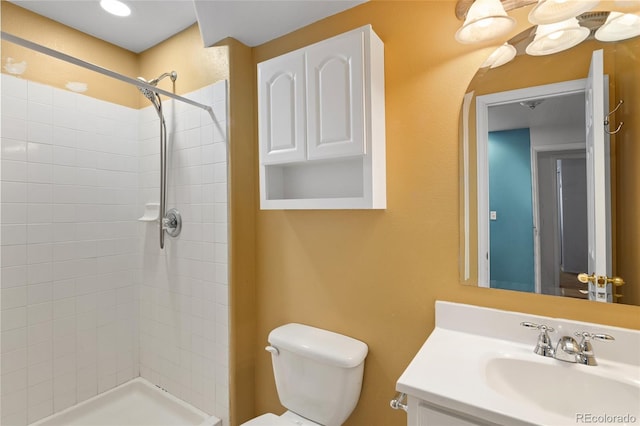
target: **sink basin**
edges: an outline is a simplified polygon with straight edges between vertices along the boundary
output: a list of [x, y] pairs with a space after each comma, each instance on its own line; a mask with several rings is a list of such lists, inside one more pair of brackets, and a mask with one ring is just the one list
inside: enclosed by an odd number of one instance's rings
[[[492, 358], [487, 361], [485, 369], [487, 383], [493, 390], [510, 398], [516, 398], [535, 405], [544, 410], [554, 412], [562, 416], [575, 419], [581, 414], [603, 414], [614, 416], [630, 416], [640, 417], [640, 384], [631, 381], [627, 382], [604, 376], [603, 366], [594, 367], [562, 362], [552, 359], [541, 358], [540, 362], [527, 359], [509, 358]], [[595, 368], [599, 369], [596, 374]]]

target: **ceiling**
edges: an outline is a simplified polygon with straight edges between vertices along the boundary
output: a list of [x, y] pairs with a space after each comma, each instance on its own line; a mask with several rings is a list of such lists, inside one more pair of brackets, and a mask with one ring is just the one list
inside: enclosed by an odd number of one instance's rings
[[584, 92], [567, 95], [551, 97], [544, 100], [532, 109], [517, 102], [509, 104], [489, 107], [489, 131], [511, 130], [512, 129], [553, 126], [574, 125], [584, 127], [585, 117], [584, 109], [585, 101]]
[[314, 22], [362, 3], [367, 0], [334, 0], [330, 1], [306, 0], [124, 0], [132, 10], [131, 16], [125, 18], [113, 16], [103, 11], [99, 5], [99, 0], [8, 0], [16, 5], [136, 53], [141, 52], [159, 43], [198, 21], [204, 45], [209, 46], [227, 37], [232, 37], [250, 46], [256, 46]]

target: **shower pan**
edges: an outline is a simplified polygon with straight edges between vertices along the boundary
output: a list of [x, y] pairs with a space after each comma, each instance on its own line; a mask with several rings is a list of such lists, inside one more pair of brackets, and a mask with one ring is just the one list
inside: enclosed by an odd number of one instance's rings
[[[158, 93], [146, 87], [137, 86], [140, 91], [153, 105], [158, 115], [160, 123], [160, 174], [159, 239], [160, 248], [164, 249], [164, 236], [165, 232], [172, 237], [176, 237], [180, 234], [182, 226], [182, 221], [181, 216], [178, 210], [174, 208], [167, 211], [166, 206], [167, 165], [167, 135], [166, 124], [163, 112], [161, 99]], [[169, 77], [174, 84], [177, 78], [177, 71], [172, 71], [163, 74], [153, 80], [147, 81], [142, 77], [138, 77], [139, 80], [155, 87], [164, 78]]]

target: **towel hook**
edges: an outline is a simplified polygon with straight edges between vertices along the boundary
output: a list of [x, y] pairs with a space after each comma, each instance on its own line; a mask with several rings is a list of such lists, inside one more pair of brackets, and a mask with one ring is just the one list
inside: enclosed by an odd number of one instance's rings
[[[605, 127], [609, 127], [610, 122], [609, 120], [610, 116], [616, 112], [624, 102], [623, 100], [620, 100], [617, 105], [605, 118], [604, 123]], [[608, 134], [612, 135], [618, 133], [621, 129], [624, 123], [621, 121], [617, 127], [615, 131], [610, 131], [606, 129], [605, 130]]]

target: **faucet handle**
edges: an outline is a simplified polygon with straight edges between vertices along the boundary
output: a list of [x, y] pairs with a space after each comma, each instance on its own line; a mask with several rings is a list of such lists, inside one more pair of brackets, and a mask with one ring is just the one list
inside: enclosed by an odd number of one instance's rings
[[534, 353], [544, 356], [550, 357], [554, 357], [554, 351], [552, 343], [548, 333], [555, 331], [552, 327], [542, 324], [538, 324], [529, 322], [521, 322], [520, 325], [529, 328], [535, 329], [540, 331], [540, 332], [536, 346], [534, 349]]
[[590, 339], [605, 341], [615, 340], [616, 339], [612, 336], [607, 334], [583, 332], [575, 332], [574, 335], [578, 337], [583, 337], [584, 341], [588, 341]]
[[537, 330], [541, 330], [541, 332], [547, 331], [551, 332], [555, 331], [555, 329], [549, 326], [542, 324], [538, 324], [530, 322], [521, 322], [520, 325], [528, 328], [532, 328]]
[[613, 336], [606, 334], [583, 332], [576, 332], [574, 336], [583, 337], [579, 344], [579, 348], [580, 350], [578, 362], [582, 364], [594, 366], [598, 364], [597, 363], [593, 352], [593, 348], [590, 340], [592, 339], [604, 341], [615, 340]]

